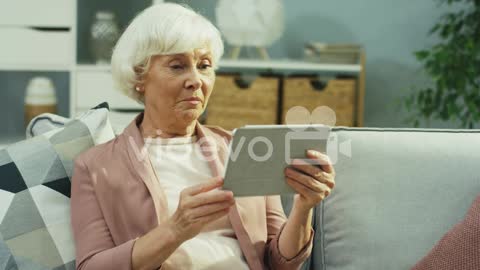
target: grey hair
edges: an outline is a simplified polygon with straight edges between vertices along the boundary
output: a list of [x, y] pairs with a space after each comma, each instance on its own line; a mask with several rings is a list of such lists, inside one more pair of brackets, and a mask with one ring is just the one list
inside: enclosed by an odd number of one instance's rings
[[141, 83], [142, 76], [149, 70], [151, 57], [155, 55], [163, 55], [189, 52], [199, 48], [209, 48], [212, 55], [213, 67], [217, 69], [219, 60], [223, 54], [224, 47], [220, 32], [209, 20], [186, 6], [172, 3], [161, 3], [149, 7], [136, 16], [128, 26], [119, 39], [113, 50], [111, 65], [112, 74], [115, 88], [140, 103], [144, 103], [143, 96], [134, 89], [136, 84]]

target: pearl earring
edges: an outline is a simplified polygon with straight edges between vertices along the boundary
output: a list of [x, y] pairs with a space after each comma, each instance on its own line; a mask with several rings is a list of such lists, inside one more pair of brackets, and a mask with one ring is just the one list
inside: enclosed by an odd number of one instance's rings
[[137, 86], [135, 87], [136, 91], [140, 92], [140, 88], [141, 87]]

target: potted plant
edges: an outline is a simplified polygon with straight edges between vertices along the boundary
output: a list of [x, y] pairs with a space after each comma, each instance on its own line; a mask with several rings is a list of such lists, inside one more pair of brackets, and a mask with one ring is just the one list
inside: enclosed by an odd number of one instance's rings
[[423, 68], [432, 81], [428, 86], [416, 87], [412, 93], [403, 100], [406, 108], [410, 115], [407, 121], [412, 122], [416, 128], [422, 119], [429, 121], [433, 119], [458, 122], [462, 128], [473, 128], [480, 120], [480, 0], [442, 0], [442, 4], [446, 4], [452, 7], [455, 5], [454, 10], [444, 15], [431, 29], [430, 34], [438, 35], [440, 39], [439, 43], [429, 48], [415, 52], [416, 59], [422, 63]]

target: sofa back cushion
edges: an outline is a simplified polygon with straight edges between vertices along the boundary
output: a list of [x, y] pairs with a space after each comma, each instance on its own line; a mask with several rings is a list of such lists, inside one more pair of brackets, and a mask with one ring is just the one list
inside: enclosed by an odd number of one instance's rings
[[75, 269], [75, 254], [70, 222], [70, 182], [73, 169], [73, 159], [80, 153], [97, 144], [103, 143], [115, 137], [108, 119], [108, 109], [101, 107], [86, 112], [77, 119], [65, 121], [65, 126], [49, 131], [42, 130], [42, 134], [9, 146], [4, 149], [0, 150], [0, 269]]
[[[448, 130], [335, 128], [333, 133], [336, 139], [328, 141], [337, 144], [338, 158], [335, 167], [337, 172], [335, 189], [327, 199], [316, 208], [316, 234], [312, 264], [317, 269], [329, 270], [364, 269], [372, 270], [395, 269], [408, 269], [421, 259], [452, 226], [462, 220], [480, 190], [479, 162], [480, 158], [480, 130]], [[335, 147], [330, 147], [331, 151], [335, 151]]]

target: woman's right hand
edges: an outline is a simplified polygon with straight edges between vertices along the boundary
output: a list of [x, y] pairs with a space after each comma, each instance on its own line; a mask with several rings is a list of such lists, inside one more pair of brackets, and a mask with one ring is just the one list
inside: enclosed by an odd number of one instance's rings
[[168, 221], [170, 228], [178, 238], [184, 241], [191, 239], [201, 232], [202, 228], [209, 223], [222, 217], [228, 213], [229, 208], [235, 203], [232, 191], [226, 191], [215, 189], [222, 186], [223, 181], [220, 177], [216, 177], [211, 181], [183, 189], [180, 194], [179, 203], [176, 211]]

